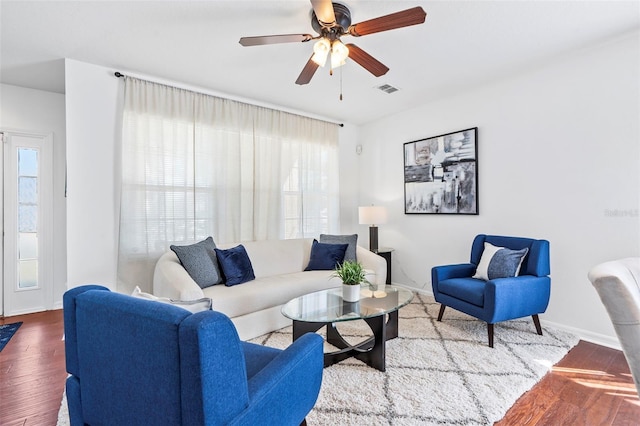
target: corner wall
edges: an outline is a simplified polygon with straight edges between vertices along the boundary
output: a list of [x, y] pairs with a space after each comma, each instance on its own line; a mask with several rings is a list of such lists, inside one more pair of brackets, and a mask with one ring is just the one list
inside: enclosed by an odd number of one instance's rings
[[[551, 302], [542, 320], [576, 330], [582, 337], [613, 346], [617, 346], [617, 339], [605, 310], [587, 277], [588, 269], [601, 262], [621, 257], [640, 256], [640, 142], [639, 33], [635, 33], [571, 54], [519, 76], [401, 113], [361, 127], [360, 140], [364, 147], [361, 162], [379, 165], [374, 173], [362, 166], [360, 173], [360, 202], [387, 205], [390, 214], [389, 223], [380, 227], [380, 245], [393, 247], [393, 281], [431, 291], [430, 270], [434, 265], [468, 262], [472, 238], [479, 233], [513, 235], [547, 239], [551, 242], [552, 290]], [[479, 167], [479, 216], [405, 215], [403, 197], [403, 143], [478, 126]]]
[[67, 253], [68, 287], [72, 288], [84, 284], [101, 284], [115, 291], [117, 259], [117, 241], [119, 217], [118, 209], [119, 201], [117, 173], [114, 160], [116, 156], [121, 130], [119, 126], [122, 88], [110, 69], [67, 59], [65, 65], [67, 145], [67, 179], [68, 183], [67, 214]]

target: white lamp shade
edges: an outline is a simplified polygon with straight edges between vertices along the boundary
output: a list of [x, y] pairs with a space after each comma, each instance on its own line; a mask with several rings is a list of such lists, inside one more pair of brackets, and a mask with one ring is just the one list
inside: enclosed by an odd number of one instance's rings
[[317, 64], [323, 68], [325, 64], [330, 50], [330, 43], [326, 38], [322, 38], [315, 43], [314, 48], [314, 53], [312, 57], [312, 61], [313, 61]]
[[359, 207], [359, 224], [365, 224], [374, 225], [383, 224], [387, 222], [387, 211], [385, 207], [379, 206], [367, 206], [363, 207]]
[[332, 70], [345, 64], [346, 59], [349, 55], [349, 51], [347, 47], [339, 40], [335, 40], [332, 44], [331, 51], [331, 64]]

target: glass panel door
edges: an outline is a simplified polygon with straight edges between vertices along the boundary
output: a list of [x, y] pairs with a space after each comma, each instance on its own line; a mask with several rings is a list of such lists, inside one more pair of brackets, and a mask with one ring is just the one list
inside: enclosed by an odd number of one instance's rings
[[52, 139], [51, 135], [5, 132], [3, 136], [4, 142], [3, 169], [3, 227], [4, 233], [3, 254], [4, 258], [2, 312], [6, 316], [10, 316], [53, 309], [53, 180]]

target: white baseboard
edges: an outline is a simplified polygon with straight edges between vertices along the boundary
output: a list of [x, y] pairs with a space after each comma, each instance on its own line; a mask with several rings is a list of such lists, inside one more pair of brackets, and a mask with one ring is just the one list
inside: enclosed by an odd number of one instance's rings
[[580, 337], [580, 339], [596, 344], [618, 350], [622, 350], [619, 340], [614, 336], [610, 336], [592, 332], [588, 330], [573, 327], [541, 319], [541, 323], [548, 326], [572, 333]]
[[[592, 343], [618, 350], [622, 350], [619, 340], [614, 336], [610, 336], [592, 332], [588, 330], [577, 328], [554, 322], [545, 320], [541, 318], [541, 324], [550, 326], [551, 327], [575, 334], [581, 339]], [[416, 292], [428, 295], [433, 296], [432, 290], [421, 289], [402, 284], [392, 283], [395, 285], [407, 288]]]

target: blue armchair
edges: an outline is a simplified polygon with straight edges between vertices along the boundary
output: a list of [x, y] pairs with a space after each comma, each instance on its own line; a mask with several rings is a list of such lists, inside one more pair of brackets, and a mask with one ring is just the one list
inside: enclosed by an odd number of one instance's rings
[[[446, 307], [447, 306], [487, 322], [489, 347], [493, 347], [494, 339], [494, 323], [528, 316], [532, 316], [538, 334], [542, 335], [538, 314], [545, 312], [550, 299], [550, 271], [549, 242], [545, 240], [538, 240], [526, 238], [486, 235], [481, 234], [475, 237], [472, 246], [470, 263], [432, 267], [432, 286], [435, 299], [441, 305], [437, 321], [441, 321]], [[484, 251], [485, 243], [515, 251], [527, 249], [526, 255], [521, 260], [518, 273], [511, 277], [488, 279], [474, 278]]]
[[193, 314], [179, 307], [111, 292], [104, 287], [92, 285], [74, 288], [66, 292], [63, 299], [66, 361], [67, 371], [71, 374], [67, 380], [66, 388], [71, 425], [97, 424], [110, 425], [296, 425], [305, 424], [305, 417], [315, 404], [321, 385], [323, 366], [323, 339], [318, 335], [308, 334], [299, 339], [284, 351], [240, 341], [230, 318], [218, 312], [209, 311]]

